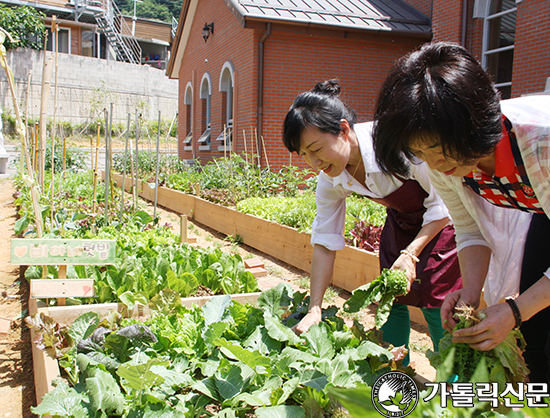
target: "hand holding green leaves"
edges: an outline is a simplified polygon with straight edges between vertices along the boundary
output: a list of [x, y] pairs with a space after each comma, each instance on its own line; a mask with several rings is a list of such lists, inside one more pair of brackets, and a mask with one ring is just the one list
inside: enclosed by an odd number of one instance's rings
[[375, 317], [375, 322], [376, 328], [380, 329], [387, 320], [396, 296], [407, 294], [407, 288], [408, 282], [405, 273], [401, 271], [393, 269], [383, 269], [382, 274], [369, 283], [359, 287], [353, 291], [352, 295], [344, 305], [345, 312], [356, 312], [373, 303], [379, 302]]

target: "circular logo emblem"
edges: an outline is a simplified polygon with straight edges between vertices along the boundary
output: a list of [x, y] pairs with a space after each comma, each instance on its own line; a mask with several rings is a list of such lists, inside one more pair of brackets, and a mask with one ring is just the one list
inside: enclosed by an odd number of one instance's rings
[[521, 185], [523, 192], [527, 197], [531, 198], [535, 197], [535, 193], [531, 186], [530, 186], [523, 183], [519, 184]]
[[413, 379], [403, 372], [397, 371], [391, 371], [380, 376], [375, 382], [372, 389], [372, 402], [378, 412], [383, 416], [388, 418], [393, 417], [404, 417], [410, 414], [415, 408], [419, 400], [419, 391], [417, 386]]

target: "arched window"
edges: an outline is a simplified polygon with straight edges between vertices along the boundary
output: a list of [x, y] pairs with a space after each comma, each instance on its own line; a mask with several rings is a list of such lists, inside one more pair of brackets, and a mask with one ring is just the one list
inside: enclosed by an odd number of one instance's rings
[[211, 107], [212, 85], [210, 75], [207, 73], [203, 75], [201, 83], [200, 97], [201, 101], [201, 127], [202, 134], [198, 140], [199, 146], [199, 150], [210, 150], [211, 122]]
[[184, 99], [185, 111], [185, 131], [187, 134], [183, 142], [186, 150], [191, 149], [192, 145], [193, 127], [193, 94], [192, 85], [189, 81], [186, 87]]
[[512, 75], [515, 40], [517, 7], [516, 6], [516, 0], [477, 0], [475, 5], [478, 15], [473, 17], [484, 17], [483, 49], [482, 64], [491, 75], [501, 93], [502, 99], [511, 98]]
[[221, 151], [227, 151], [231, 150], [233, 127], [233, 93], [234, 87], [233, 82], [234, 78], [233, 76], [234, 70], [231, 62], [226, 62], [223, 66], [221, 71], [219, 88], [222, 98], [222, 105], [221, 122], [223, 129], [217, 139], [218, 141], [222, 141], [222, 146], [217, 148]]

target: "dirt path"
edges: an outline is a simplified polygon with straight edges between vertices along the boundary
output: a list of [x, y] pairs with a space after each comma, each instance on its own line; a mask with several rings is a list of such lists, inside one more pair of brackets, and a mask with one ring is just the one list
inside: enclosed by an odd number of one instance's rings
[[[0, 334], [0, 418], [26, 418], [37, 417], [29, 409], [35, 404], [34, 381], [29, 329], [22, 325], [22, 318], [27, 315], [28, 285], [26, 279], [20, 280], [19, 267], [10, 265], [10, 240], [15, 237], [13, 231], [16, 219], [16, 211], [13, 194], [15, 190], [11, 181], [5, 178], [0, 181], [0, 317], [11, 319], [11, 327], [7, 334]], [[267, 275], [258, 279], [260, 287], [264, 289], [283, 281], [291, 283], [296, 289], [306, 290], [308, 283], [308, 273], [292, 267], [276, 259], [245, 245], [239, 245], [218, 232], [189, 221], [188, 236], [197, 240], [197, 244], [204, 247], [213, 246], [223, 250], [237, 252], [245, 259], [253, 257], [260, 258], [264, 263]], [[435, 371], [430, 365], [423, 352], [433, 347], [424, 326], [413, 324], [411, 332], [411, 362], [417, 373], [430, 380], [435, 380]], [[161, 218], [161, 224], [168, 223], [172, 225], [174, 232], [179, 232], [180, 215], [157, 207], [157, 213]], [[330, 289], [325, 304], [341, 306], [349, 296], [348, 292], [337, 289]], [[360, 319], [363, 324], [369, 327], [373, 326], [374, 321], [372, 312], [366, 311], [361, 314]], [[153, 214], [153, 208], [149, 207], [149, 212]]]

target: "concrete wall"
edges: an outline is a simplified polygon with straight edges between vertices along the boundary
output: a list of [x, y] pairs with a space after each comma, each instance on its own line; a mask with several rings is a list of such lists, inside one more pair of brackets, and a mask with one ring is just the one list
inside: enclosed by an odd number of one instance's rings
[[[126, 123], [129, 112], [135, 120], [136, 108], [148, 120], [158, 120], [159, 109], [163, 119], [173, 119], [178, 107], [178, 82], [167, 77], [164, 71], [150, 67], [58, 53], [57, 100], [58, 106], [57, 119], [85, 125], [99, 113], [103, 119], [103, 108], [110, 109], [110, 103], [113, 102], [113, 123]], [[17, 95], [22, 114], [26, 112], [28, 82], [30, 76], [30, 87], [28, 95], [28, 113], [30, 118], [39, 119], [40, 113], [44, 53], [28, 49], [19, 49], [8, 52], [8, 63], [14, 74]], [[0, 74], [0, 107], [9, 112], [14, 107], [5, 72], [2, 68]], [[48, 110], [48, 117], [52, 118], [54, 114], [55, 90], [55, 61], [54, 59]], [[53, 56], [49, 51], [47, 57]]]

